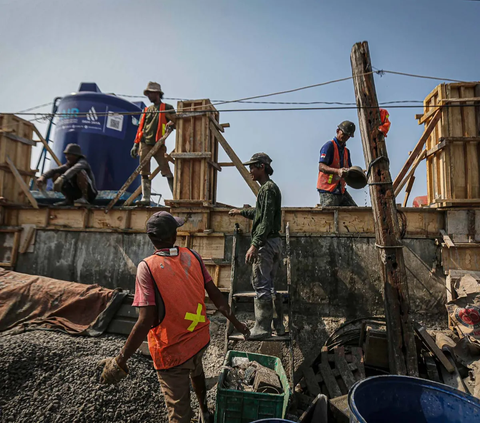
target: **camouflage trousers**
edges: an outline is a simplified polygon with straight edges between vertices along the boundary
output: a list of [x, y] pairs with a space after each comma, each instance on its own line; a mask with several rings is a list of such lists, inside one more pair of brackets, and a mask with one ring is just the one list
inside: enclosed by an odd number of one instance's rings
[[252, 284], [257, 298], [268, 299], [275, 295], [274, 280], [279, 267], [282, 251], [282, 241], [280, 237], [267, 239], [267, 240], [263, 246], [258, 249], [258, 256], [252, 266]]
[[347, 191], [342, 194], [336, 194], [321, 192], [319, 192], [320, 202], [321, 207], [327, 207], [350, 206], [358, 206], [353, 199]]

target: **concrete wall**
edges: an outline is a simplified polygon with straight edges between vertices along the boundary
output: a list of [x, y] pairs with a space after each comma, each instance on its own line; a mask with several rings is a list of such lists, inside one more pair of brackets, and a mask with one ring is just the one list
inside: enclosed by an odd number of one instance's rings
[[[292, 256], [292, 278], [294, 286], [293, 306], [295, 311], [304, 315], [354, 318], [383, 313], [383, 283], [374, 238], [334, 237], [305, 237], [291, 238]], [[134, 291], [135, 267], [142, 259], [153, 252], [153, 247], [145, 234], [128, 234], [37, 230], [34, 252], [20, 255], [15, 269], [20, 272], [91, 284], [97, 284], [111, 288], [122, 288]], [[445, 281], [441, 269], [436, 269], [438, 251], [433, 239], [404, 239], [404, 253], [407, 269], [412, 313], [430, 317], [445, 314]], [[250, 236], [244, 236], [239, 238], [239, 255], [238, 282], [239, 290], [250, 290], [250, 266], [244, 265], [244, 256], [250, 242]], [[277, 289], [286, 289], [285, 268], [282, 263], [278, 276]], [[225, 260], [230, 260], [233, 236], [227, 236], [225, 244]]]

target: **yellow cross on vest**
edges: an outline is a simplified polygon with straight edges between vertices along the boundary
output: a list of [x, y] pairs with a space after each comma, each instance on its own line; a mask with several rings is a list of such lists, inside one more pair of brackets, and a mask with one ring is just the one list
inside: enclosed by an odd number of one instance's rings
[[193, 332], [197, 325], [201, 322], [205, 322], [205, 316], [201, 315], [202, 309], [202, 304], [198, 303], [197, 310], [196, 314], [191, 313], [187, 312], [185, 315], [185, 320], [191, 320], [192, 322], [187, 329], [189, 331]]

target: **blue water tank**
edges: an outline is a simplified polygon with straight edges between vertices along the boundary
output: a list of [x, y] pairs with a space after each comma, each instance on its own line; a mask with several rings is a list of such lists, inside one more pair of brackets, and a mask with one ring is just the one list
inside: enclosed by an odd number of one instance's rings
[[[138, 159], [132, 159], [130, 153], [138, 126], [143, 103], [134, 104], [114, 95], [102, 93], [95, 83], [80, 83], [79, 92], [63, 97], [59, 104], [53, 148], [55, 153], [64, 164], [65, 160], [63, 152], [67, 144], [75, 143], [80, 145], [94, 173], [98, 190], [119, 190], [139, 164]], [[129, 188], [127, 192], [133, 192], [140, 184], [140, 175]], [[54, 162], [51, 166], [55, 166]]]

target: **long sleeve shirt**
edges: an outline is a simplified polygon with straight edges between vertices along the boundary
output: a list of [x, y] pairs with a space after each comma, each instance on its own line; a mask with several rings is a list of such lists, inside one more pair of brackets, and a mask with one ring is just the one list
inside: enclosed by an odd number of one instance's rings
[[42, 175], [46, 179], [50, 179], [56, 174], [63, 175], [64, 178], [68, 180], [75, 176], [78, 173], [83, 170], [86, 172], [92, 183], [92, 189], [97, 192], [94, 175], [91, 168], [89, 164], [85, 158], [80, 158], [75, 164], [71, 165], [68, 162], [65, 164], [56, 168], [51, 169]]
[[262, 246], [268, 238], [278, 237], [281, 229], [281, 193], [278, 187], [273, 181], [269, 180], [261, 187], [258, 194], [255, 208], [241, 209], [241, 215], [252, 220], [253, 220], [252, 229], [252, 240], [251, 244], [258, 248]]

